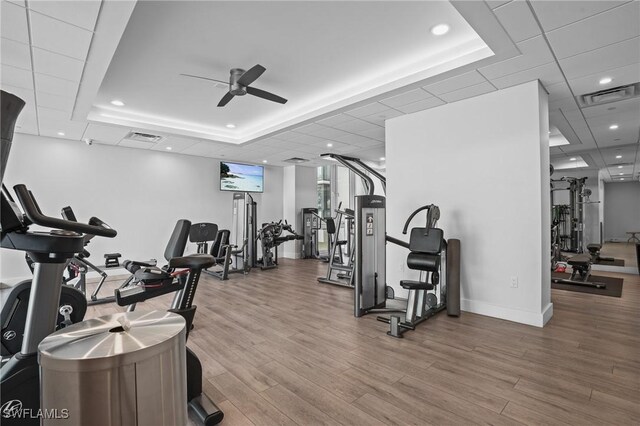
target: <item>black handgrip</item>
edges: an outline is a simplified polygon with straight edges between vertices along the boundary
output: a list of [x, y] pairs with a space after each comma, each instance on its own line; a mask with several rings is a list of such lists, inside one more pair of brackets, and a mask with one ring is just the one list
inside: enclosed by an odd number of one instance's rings
[[26, 186], [22, 184], [14, 185], [14, 190], [19, 201], [23, 208], [28, 219], [33, 223], [41, 226], [70, 231], [112, 238], [118, 235], [116, 231], [107, 227], [84, 224], [46, 216], [41, 213], [34, 198]]

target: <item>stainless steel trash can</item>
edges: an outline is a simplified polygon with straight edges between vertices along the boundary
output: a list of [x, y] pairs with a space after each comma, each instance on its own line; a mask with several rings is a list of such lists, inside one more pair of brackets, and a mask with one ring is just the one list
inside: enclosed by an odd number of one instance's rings
[[39, 359], [41, 375], [41, 404], [43, 415], [43, 425], [86, 426], [183, 425], [187, 423], [185, 320], [179, 315], [163, 311], [121, 313], [83, 321], [52, 334], [43, 340], [39, 346]]

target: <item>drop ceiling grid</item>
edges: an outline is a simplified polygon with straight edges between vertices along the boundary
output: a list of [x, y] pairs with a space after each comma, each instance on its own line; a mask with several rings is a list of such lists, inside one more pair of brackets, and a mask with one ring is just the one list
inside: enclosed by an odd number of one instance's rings
[[[70, 122], [70, 118], [82, 73], [89, 49], [92, 33], [101, 3], [94, 1], [83, 2], [72, 7], [65, 6], [66, 12], [74, 15], [73, 23], [64, 22], [60, 7], [53, 7], [53, 3], [35, 1], [28, 4], [2, 1], [3, 15], [3, 52], [6, 44], [5, 39], [15, 39], [25, 45], [25, 55], [20, 65], [24, 68], [28, 68], [31, 75], [31, 87], [35, 106], [33, 110], [35, 127], [30, 129], [29, 133], [74, 139], [79, 139], [86, 130], [87, 123]], [[3, 54], [3, 70], [16, 64], [5, 64], [5, 54]], [[79, 19], [86, 20], [88, 24], [81, 28]], [[83, 13], [77, 14], [78, 9], [84, 9]], [[5, 25], [10, 17], [11, 26]], [[58, 112], [64, 112], [66, 116], [61, 116]], [[48, 16], [47, 11], [56, 16]], [[13, 51], [18, 47], [14, 45]]]
[[[522, 54], [519, 56], [418, 88], [411, 88], [402, 93], [337, 113], [330, 117], [271, 136], [271, 151], [279, 149], [288, 155], [290, 149], [305, 145], [314, 147], [333, 142], [335, 149], [345, 153], [358, 153], [383, 146], [384, 137], [383, 128], [385, 119], [425, 109], [540, 78], [549, 93], [551, 122], [557, 119], [563, 133], [573, 144], [555, 150], [566, 154], [595, 148], [599, 150], [592, 129], [575, 102], [572, 84], [576, 78], [592, 76], [612, 68], [621, 68], [639, 63], [634, 54], [608, 65], [606, 58], [619, 58], [618, 52], [638, 45], [638, 34], [634, 33], [634, 21], [630, 21], [630, 29], [623, 29], [603, 42], [588, 40], [586, 45], [580, 40], [572, 41], [571, 47], [562, 41], [560, 34], [584, 31], [580, 27], [602, 21], [607, 25], [616, 17], [621, 17], [638, 5], [628, 2], [610, 2], [606, 5], [587, 4], [578, 11], [576, 7], [564, 4], [558, 13], [550, 13], [551, 2], [490, 1], [487, 2]], [[33, 62], [26, 66], [36, 70], [35, 91], [60, 96], [68, 92], [69, 86], [57, 93], [55, 81], [42, 82], [56, 77], [39, 77], [41, 72], [75, 79], [79, 82], [84, 62], [63, 56], [63, 72], [44, 67], [55, 53], [33, 46]], [[14, 63], [5, 65], [26, 67], [23, 59], [20, 63], [19, 43], [3, 39], [1, 48], [16, 52]], [[562, 57], [559, 61], [552, 50], [553, 42], [545, 40], [549, 33], [550, 40], [561, 40]], [[64, 105], [46, 102], [37, 109], [55, 117], [45, 106], [69, 109]], [[195, 152], [201, 143], [194, 139], [194, 145], [184, 149], [184, 153]], [[295, 144], [288, 147], [277, 141], [290, 141]], [[230, 147], [227, 151], [231, 154], [243, 152]], [[532, 21], [538, 24], [537, 30], [531, 26]], [[90, 134], [88, 126], [83, 134]], [[74, 28], [83, 27], [76, 22]], [[50, 16], [60, 21], [60, 16]]]

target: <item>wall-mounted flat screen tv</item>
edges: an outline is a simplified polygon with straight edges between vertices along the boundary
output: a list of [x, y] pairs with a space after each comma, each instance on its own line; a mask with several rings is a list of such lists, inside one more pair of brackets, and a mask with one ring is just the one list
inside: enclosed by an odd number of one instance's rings
[[263, 192], [264, 188], [264, 170], [263, 166], [220, 161], [220, 191], [248, 192]]

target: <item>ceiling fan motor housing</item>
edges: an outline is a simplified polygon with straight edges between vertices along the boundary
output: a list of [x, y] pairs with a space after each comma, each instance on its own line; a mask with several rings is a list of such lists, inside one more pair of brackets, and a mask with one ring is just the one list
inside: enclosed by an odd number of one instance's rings
[[236, 96], [242, 96], [246, 94], [246, 87], [241, 85], [237, 82], [240, 77], [245, 73], [244, 69], [237, 68], [233, 68], [230, 72], [229, 93]]

